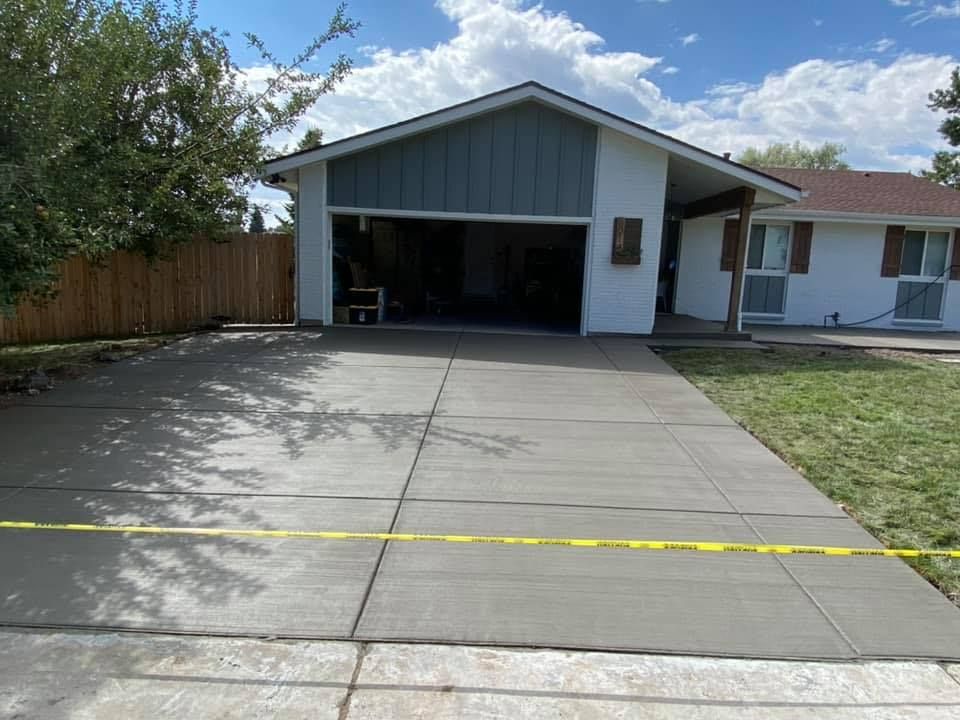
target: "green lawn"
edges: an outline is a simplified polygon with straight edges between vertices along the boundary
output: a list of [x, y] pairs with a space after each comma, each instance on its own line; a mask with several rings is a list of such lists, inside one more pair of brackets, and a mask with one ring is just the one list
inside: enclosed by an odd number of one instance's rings
[[[835, 501], [842, 504], [860, 523], [889, 546], [943, 548], [960, 548], [960, 365], [939, 362], [931, 357], [865, 351], [783, 347], [769, 351], [693, 350], [664, 353], [663, 357], [734, 418]], [[920, 560], [913, 565], [955, 602], [960, 603], [960, 560]]]
[[16, 384], [26, 371], [39, 368], [54, 376], [81, 374], [88, 367], [98, 363], [102, 352], [118, 358], [152, 349], [180, 338], [184, 334], [158, 334], [115, 339], [90, 339], [29, 344], [8, 345], [0, 346], [0, 392], [6, 391]]

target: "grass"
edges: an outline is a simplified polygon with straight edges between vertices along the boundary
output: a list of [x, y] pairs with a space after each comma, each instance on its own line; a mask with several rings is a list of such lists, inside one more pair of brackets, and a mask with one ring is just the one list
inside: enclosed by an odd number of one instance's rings
[[[960, 548], [960, 365], [939, 362], [929, 356], [876, 351], [781, 347], [771, 351], [690, 350], [666, 353], [663, 357], [749, 431], [800, 472], [889, 547]], [[922, 559], [912, 564], [956, 603], [960, 604], [960, 561], [946, 559]]]
[[51, 376], [73, 376], [81, 374], [89, 367], [101, 362], [102, 353], [108, 353], [115, 358], [124, 357], [155, 348], [181, 338], [184, 334], [158, 334], [115, 339], [88, 339], [43, 343], [0, 346], [0, 392], [8, 391], [16, 386], [27, 371], [41, 369]]

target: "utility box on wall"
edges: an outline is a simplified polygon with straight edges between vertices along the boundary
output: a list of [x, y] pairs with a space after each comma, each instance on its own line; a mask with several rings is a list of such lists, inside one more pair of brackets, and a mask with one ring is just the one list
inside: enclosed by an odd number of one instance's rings
[[617, 217], [614, 221], [611, 263], [619, 265], [637, 265], [641, 263], [641, 255], [642, 219]]

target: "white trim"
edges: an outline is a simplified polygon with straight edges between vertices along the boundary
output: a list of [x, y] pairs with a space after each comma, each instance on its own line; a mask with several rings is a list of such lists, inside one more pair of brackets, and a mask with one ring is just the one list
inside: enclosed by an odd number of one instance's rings
[[[589, 252], [593, 229], [593, 217], [542, 216], [495, 214], [389, 210], [335, 206], [327, 206], [325, 238], [325, 262], [327, 269], [327, 291], [324, 296], [323, 305], [324, 324], [332, 325], [333, 253], [333, 238], [332, 231], [334, 215], [363, 215], [392, 218], [440, 219], [470, 222], [511, 222], [521, 224], [547, 224], [580, 225], [585, 226], [584, 239], [584, 273], [587, 278], [591, 268]], [[589, 303], [588, 285], [585, 279], [583, 283], [581, 302], [581, 320], [580, 335], [586, 335], [587, 307]], [[596, 179], [593, 193], [596, 194]]]
[[594, 180], [592, 202], [593, 215], [591, 219], [591, 224], [587, 231], [587, 236], [584, 249], [585, 277], [583, 284], [583, 297], [581, 303], [581, 337], [589, 334], [590, 291], [592, 287], [593, 269], [592, 254], [595, 241], [596, 214], [598, 190], [600, 173], [600, 165], [602, 134], [598, 126], [596, 132]]
[[[768, 210], [754, 214], [757, 220], [808, 221], [848, 223], [858, 223], [891, 224], [908, 226], [915, 225], [925, 225], [937, 228], [954, 228], [960, 225], [960, 217], [878, 214], [858, 212], [842, 212], [787, 209], [781, 212]], [[736, 217], [735, 213], [725, 217]]]
[[302, 221], [302, 214], [300, 210], [300, 193], [296, 191], [293, 195], [294, 211], [295, 215], [294, 220], [295, 269], [294, 275], [295, 283], [295, 290], [294, 297], [295, 301], [294, 324], [299, 326], [301, 319], [301, 280], [300, 275], [301, 271], [300, 246], [302, 234], [300, 228]]
[[933, 320], [900, 318], [899, 318], [894, 318], [891, 323], [898, 326], [940, 327], [943, 327], [943, 319]]
[[798, 201], [801, 197], [801, 191], [788, 184], [722, 158], [699, 148], [689, 145], [626, 120], [580, 103], [539, 85], [527, 83], [490, 96], [483, 97], [415, 119], [316, 148], [309, 152], [265, 163], [263, 175], [267, 176], [323, 160], [334, 158], [476, 116], [494, 110], [529, 100], [535, 100], [600, 126], [612, 129], [679, 156], [698, 163], [779, 196], [785, 201]]
[[478, 222], [523, 223], [575, 225], [589, 225], [593, 222], [593, 217], [569, 216], [525, 215], [482, 213], [456, 212], [363, 208], [341, 206], [328, 206], [328, 212], [340, 215], [364, 215], [380, 217], [426, 219], [450, 220]]
[[324, 215], [323, 254], [326, 277], [324, 295], [321, 306], [323, 315], [322, 320], [324, 325], [333, 326], [333, 234], [332, 230], [333, 224], [333, 213], [328, 210]]

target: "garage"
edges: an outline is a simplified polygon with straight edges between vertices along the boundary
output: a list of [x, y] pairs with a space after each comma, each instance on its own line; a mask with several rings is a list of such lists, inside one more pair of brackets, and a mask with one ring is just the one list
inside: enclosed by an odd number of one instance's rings
[[[296, 321], [303, 326], [350, 323], [394, 327], [593, 334], [651, 334], [658, 312], [671, 313], [682, 225], [693, 218], [750, 212], [796, 200], [800, 189], [530, 81], [456, 105], [271, 160], [264, 168], [264, 182], [294, 196], [296, 221]], [[730, 297], [740, 295], [743, 267], [727, 285]], [[739, 302], [728, 302], [727, 326], [737, 326]], [[721, 241], [717, 236], [714, 250], [718, 266]]]
[[586, 225], [470, 221], [335, 214], [332, 219], [333, 255], [333, 277], [330, 289], [334, 323], [370, 324], [424, 328], [467, 327], [477, 329], [578, 333], [581, 326]]

